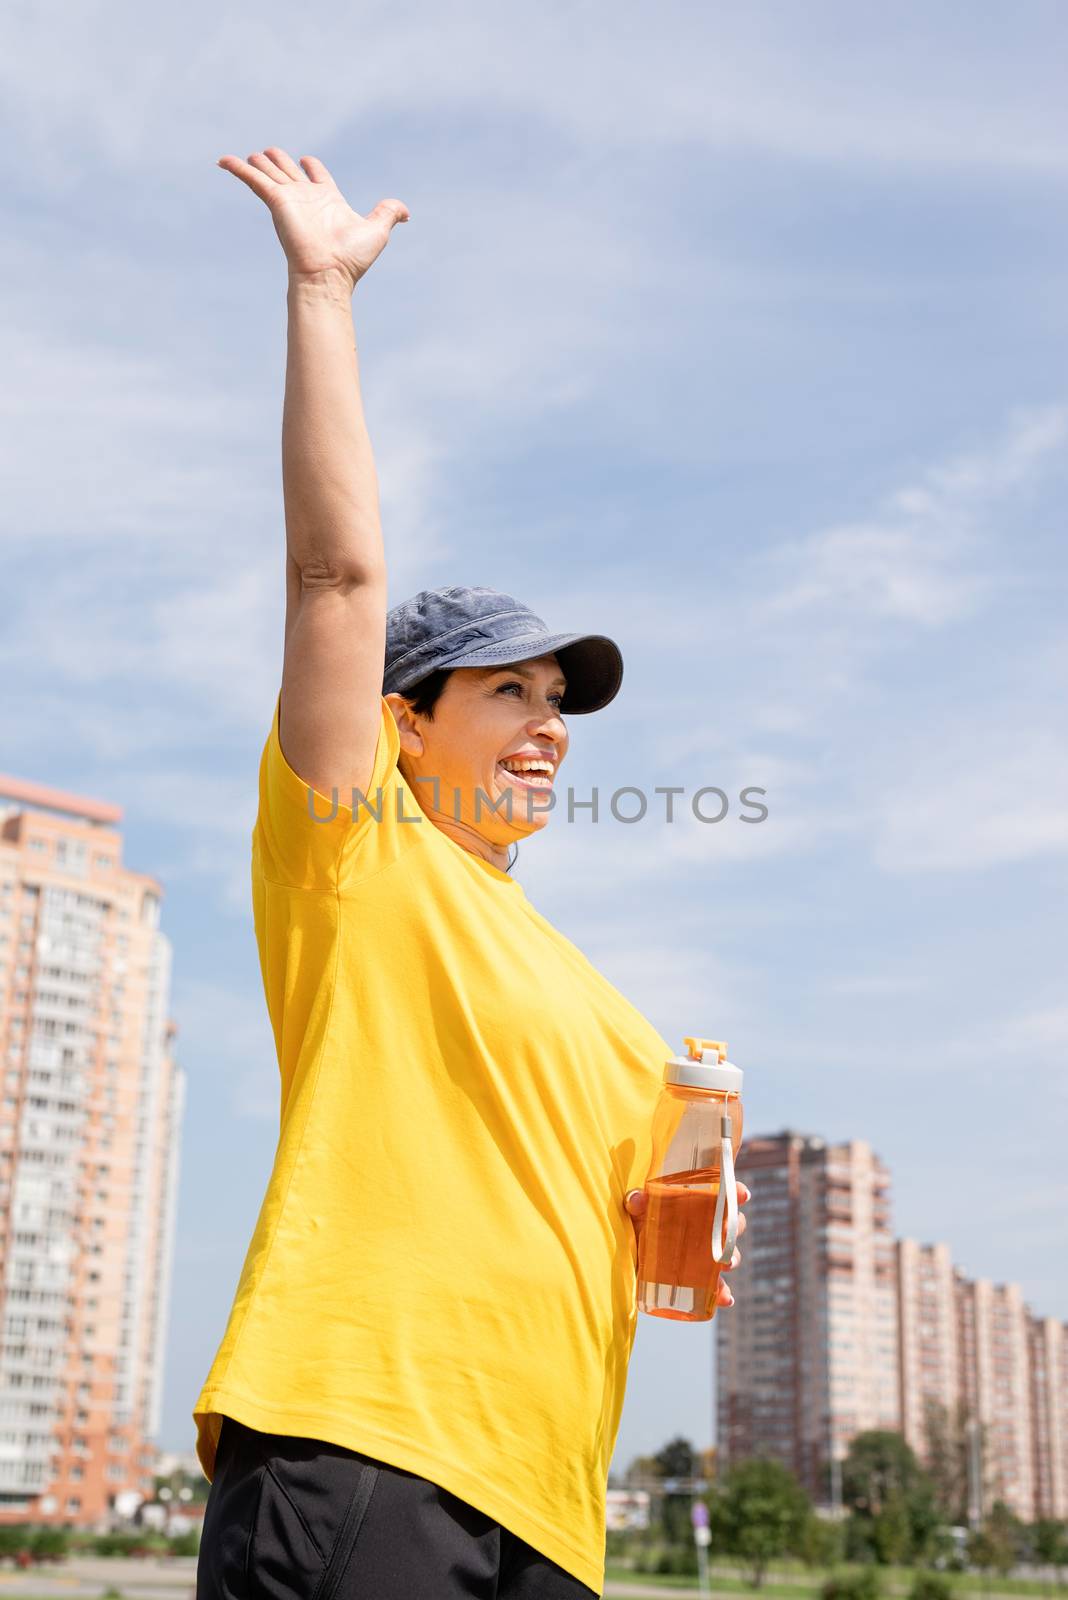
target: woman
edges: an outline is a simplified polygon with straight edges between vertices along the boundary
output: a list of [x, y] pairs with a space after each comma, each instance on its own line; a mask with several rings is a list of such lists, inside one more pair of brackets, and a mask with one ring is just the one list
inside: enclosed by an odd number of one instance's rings
[[605, 1489], [635, 1327], [634, 1264], [651, 1114], [669, 1044], [532, 906], [508, 871], [507, 847], [547, 826], [548, 794], [569, 745], [563, 714], [596, 711], [616, 694], [623, 670], [617, 646], [601, 635], [553, 634], [527, 607], [492, 590], [459, 587], [423, 593], [388, 613], [374, 461], [362, 413], [351, 294], [408, 210], [391, 198], [363, 217], [349, 208], [323, 163], [276, 148], [219, 162], [267, 204], [288, 262], [288, 355], [283, 426], [287, 601], [282, 685], [261, 762], [251, 866], [256, 936], [282, 1080], [278, 1152], [222, 1343], [195, 1407], [198, 1455], [211, 1482], [198, 1571], [199, 1600], [252, 1595], [379, 1600], [558, 1600], [601, 1592]]

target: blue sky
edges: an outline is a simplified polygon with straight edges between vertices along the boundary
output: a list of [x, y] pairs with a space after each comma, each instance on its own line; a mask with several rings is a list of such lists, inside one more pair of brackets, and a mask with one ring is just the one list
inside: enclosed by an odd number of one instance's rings
[[[2, 454], [4, 769], [124, 804], [128, 863], [163, 879], [188, 1100], [162, 1439], [191, 1447], [190, 1409], [221, 1333], [273, 1154], [277, 1081], [247, 900], [256, 772], [280, 677], [284, 540], [279, 458], [285, 322], [285, 265], [264, 207], [214, 161], [272, 144], [323, 159], [358, 210], [398, 195], [413, 214], [354, 296], [366, 405], [377, 456], [393, 601], [439, 583], [485, 583], [522, 596], [549, 624], [612, 633], [626, 656], [625, 687], [607, 711], [572, 721], [571, 784], [766, 787], [766, 824], [560, 822], [520, 851], [526, 892], [668, 1036], [723, 1035], [747, 1074], [748, 1127], [868, 1138], [893, 1168], [896, 1230], [948, 1243], [968, 1273], [1019, 1281], [1036, 1311], [1068, 1316], [1063, 1252], [1066, 1001], [1065, 492], [1068, 463], [1065, 254], [1068, 123], [1060, 80], [1068, 18], [1057, 4], [762, 5], [359, 5], [300, 16], [273, 3], [149, 11], [126, 2], [60, 8], [53, 0], [9, 19], [0, 110], [8, 155], [0, 243], [6, 288]], [[641, 1321], [616, 1464], [678, 1432], [711, 1441], [710, 1330]]]

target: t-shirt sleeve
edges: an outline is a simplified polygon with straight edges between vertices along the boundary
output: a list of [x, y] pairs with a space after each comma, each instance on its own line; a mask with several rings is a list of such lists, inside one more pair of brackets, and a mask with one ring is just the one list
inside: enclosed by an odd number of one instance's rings
[[363, 795], [355, 789], [336, 789], [326, 796], [307, 783], [291, 768], [281, 748], [279, 733], [280, 694], [259, 766], [259, 805], [253, 837], [260, 852], [263, 874], [268, 880], [299, 889], [336, 890], [364, 870], [373, 870], [373, 858], [385, 843], [382, 832], [396, 832], [389, 824], [397, 811], [397, 786], [405, 787], [397, 766], [400, 745], [396, 723], [387, 701], [380, 696], [381, 718], [371, 779]]

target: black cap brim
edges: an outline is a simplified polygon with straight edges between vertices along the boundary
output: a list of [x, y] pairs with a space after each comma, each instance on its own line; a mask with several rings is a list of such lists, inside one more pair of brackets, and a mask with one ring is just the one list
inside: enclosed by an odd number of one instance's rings
[[613, 639], [601, 635], [563, 634], [542, 634], [538, 633], [463, 652], [454, 660], [439, 663], [451, 668], [505, 665], [549, 654], [556, 654], [567, 681], [560, 712], [566, 715], [591, 713], [606, 706], [618, 693], [623, 677], [622, 653]]

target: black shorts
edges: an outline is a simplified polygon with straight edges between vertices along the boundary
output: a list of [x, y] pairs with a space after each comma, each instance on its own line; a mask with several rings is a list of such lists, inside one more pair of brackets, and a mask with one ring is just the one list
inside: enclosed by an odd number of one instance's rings
[[595, 1592], [489, 1517], [428, 1480], [355, 1451], [322, 1441], [256, 1431], [225, 1417], [204, 1520], [197, 1570], [196, 1600], [589, 1600]]

